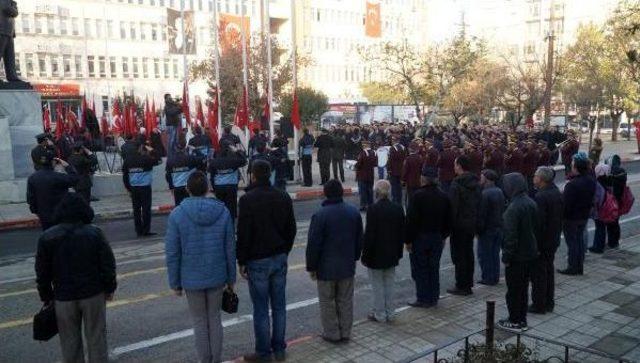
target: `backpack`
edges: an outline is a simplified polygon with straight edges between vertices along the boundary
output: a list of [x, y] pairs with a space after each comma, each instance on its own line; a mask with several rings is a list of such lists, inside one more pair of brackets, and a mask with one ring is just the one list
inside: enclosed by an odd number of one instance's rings
[[615, 197], [608, 189], [605, 193], [604, 201], [600, 206], [597, 212], [598, 216], [598, 220], [605, 223], [609, 223], [613, 222], [620, 216], [618, 203]]
[[635, 199], [629, 187], [625, 186], [623, 193], [622, 198], [619, 205], [619, 215], [625, 215], [629, 213], [634, 203]]

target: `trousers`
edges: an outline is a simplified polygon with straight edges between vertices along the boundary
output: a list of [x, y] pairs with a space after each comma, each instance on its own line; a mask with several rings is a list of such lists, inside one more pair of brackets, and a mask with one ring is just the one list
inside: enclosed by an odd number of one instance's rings
[[174, 202], [174, 206], [178, 206], [185, 198], [189, 197], [189, 193], [187, 192], [186, 187], [175, 187], [173, 190]]
[[385, 269], [368, 269], [369, 278], [372, 286], [373, 296], [373, 305], [372, 312], [375, 318], [379, 321], [384, 321], [388, 319], [392, 319], [395, 314], [392, 303], [395, 281], [395, 267]]
[[187, 290], [185, 291], [194, 329], [195, 345], [199, 360], [202, 363], [221, 362], [223, 335], [223, 330], [220, 311], [222, 304], [223, 287], [200, 290]]
[[389, 177], [389, 181], [391, 185], [391, 191], [392, 201], [398, 204], [398, 205], [402, 205], [403, 197], [403, 192], [402, 188], [401, 179], [399, 176], [395, 176], [390, 174]]
[[481, 270], [481, 277], [482, 281], [491, 284], [496, 284], [499, 282], [500, 272], [500, 252], [503, 236], [502, 231], [498, 228], [494, 228], [483, 232], [479, 236], [477, 244], [477, 252], [479, 263]]
[[131, 195], [135, 230], [138, 235], [143, 235], [150, 232], [151, 214], [152, 192], [151, 186], [131, 186]]
[[215, 185], [214, 188], [214, 193], [217, 199], [224, 203], [231, 215], [232, 220], [235, 220], [237, 216], [237, 207], [238, 197], [237, 199], [238, 185]]
[[568, 264], [567, 268], [572, 272], [582, 273], [586, 247], [584, 236], [587, 221], [583, 220], [578, 221], [565, 221], [563, 225], [563, 231], [568, 250], [567, 260]]
[[451, 255], [452, 261], [455, 267], [455, 272], [456, 288], [463, 290], [468, 290], [473, 287], [474, 265], [475, 264], [473, 246], [474, 234], [467, 231], [457, 231], [451, 234], [450, 243]]
[[[87, 349], [89, 363], [104, 363], [108, 362], [108, 355], [106, 333], [106, 301], [104, 293], [100, 293], [92, 297], [80, 300], [64, 301], [55, 301], [55, 309], [63, 360], [64, 363], [85, 363], [84, 349]], [[86, 347], [83, 346], [83, 329]]]
[[605, 246], [605, 242], [608, 242], [608, 246], [611, 248], [615, 248], [619, 245], [620, 235], [620, 229], [619, 220], [617, 219], [613, 222], [609, 223], [605, 223], [601, 221], [596, 219], [595, 222], [595, 230], [593, 243], [592, 248], [593, 249], [600, 252], [604, 251]]
[[528, 284], [530, 276], [530, 262], [513, 262], [505, 267], [505, 278], [507, 286], [506, 300], [509, 316], [509, 320], [513, 323], [527, 323], [528, 295]]
[[320, 174], [321, 180], [321, 184], [324, 184], [330, 180], [330, 169], [331, 161], [321, 161], [323, 162], [319, 162]]
[[436, 305], [439, 299], [440, 291], [439, 271], [440, 273], [440, 261], [444, 245], [444, 242], [440, 234], [436, 233], [420, 235], [417, 240], [412, 242], [412, 249], [410, 254], [411, 276], [415, 283], [416, 291], [416, 298], [417, 302], [431, 305]]
[[304, 186], [309, 187], [313, 185], [312, 172], [312, 156], [310, 155], [302, 155], [301, 158], [302, 166], [303, 178], [303, 182]]
[[335, 281], [326, 281], [318, 280], [317, 283], [321, 321], [323, 329], [323, 336], [329, 339], [336, 340], [346, 338], [350, 338], [353, 321], [353, 306], [354, 284], [354, 277]]
[[344, 160], [342, 159], [332, 159], [332, 166], [334, 179], [339, 180], [343, 182], [345, 181], [344, 172]]
[[365, 208], [373, 204], [373, 182], [358, 182], [358, 189], [360, 197], [360, 207]]
[[532, 287], [531, 291], [533, 307], [539, 311], [552, 311], [555, 305], [554, 300], [555, 278], [554, 260], [555, 256], [555, 251], [552, 253], [541, 253], [537, 260], [533, 264], [531, 275], [531, 279]]

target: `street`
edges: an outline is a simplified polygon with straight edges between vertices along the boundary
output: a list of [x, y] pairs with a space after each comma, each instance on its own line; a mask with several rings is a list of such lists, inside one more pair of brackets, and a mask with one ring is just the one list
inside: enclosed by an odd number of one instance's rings
[[[144, 362], [148, 361], [177, 362], [195, 361], [195, 349], [193, 343], [190, 319], [185, 298], [174, 296], [168, 288], [164, 261], [163, 238], [167, 216], [154, 216], [152, 230], [159, 233], [157, 237], [137, 240], [131, 220], [114, 220], [100, 224], [111, 244], [116, 256], [119, 286], [114, 301], [109, 304], [107, 318], [109, 347], [113, 358], [119, 362]], [[0, 340], [2, 344], [0, 351], [0, 362], [44, 362], [61, 360], [58, 338], [45, 343], [37, 343], [31, 339], [31, 318], [41, 307], [35, 287], [33, 272], [34, 252], [40, 230], [21, 230], [0, 233]], [[311, 216], [320, 204], [319, 200], [294, 203], [298, 232], [294, 248], [289, 257], [289, 270], [287, 290], [288, 313], [287, 340], [291, 342], [318, 334], [320, 330], [316, 287], [305, 271], [304, 258], [308, 226]], [[233, 315], [223, 314], [224, 336], [223, 359], [230, 360], [253, 351], [252, 309], [245, 280], [239, 280], [236, 287], [240, 300], [239, 312]], [[370, 306], [370, 290], [365, 268], [358, 264], [355, 302], [355, 320], [365, 319]], [[406, 253], [396, 274], [397, 288], [395, 299], [398, 308], [402, 308], [413, 296], [413, 284], [410, 277], [409, 260]], [[640, 233], [640, 209], [637, 202], [631, 213], [621, 220], [623, 238]], [[441, 265], [441, 294], [453, 284], [453, 269], [448, 249], [443, 254]], [[564, 268], [566, 249], [563, 243], [557, 255], [556, 266]], [[632, 184], [633, 193], [640, 196], [640, 185]], [[357, 205], [357, 197], [348, 197], [347, 202]]]

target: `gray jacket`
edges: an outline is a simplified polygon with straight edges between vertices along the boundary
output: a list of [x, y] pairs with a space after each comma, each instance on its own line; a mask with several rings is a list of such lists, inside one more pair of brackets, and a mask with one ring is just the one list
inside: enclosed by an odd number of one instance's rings
[[0, 0], [0, 36], [6, 36], [15, 37], [15, 18], [19, 15], [16, 1], [10, 0]]

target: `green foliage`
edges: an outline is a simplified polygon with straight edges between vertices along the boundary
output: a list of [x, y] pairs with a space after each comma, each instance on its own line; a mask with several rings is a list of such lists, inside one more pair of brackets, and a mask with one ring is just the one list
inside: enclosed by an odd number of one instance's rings
[[403, 104], [410, 101], [403, 91], [402, 87], [398, 87], [398, 85], [384, 82], [368, 82], [360, 84], [360, 88], [364, 97], [367, 99], [370, 104]]
[[[301, 121], [305, 125], [309, 125], [320, 120], [321, 115], [329, 110], [328, 100], [327, 96], [323, 93], [310, 88], [301, 87], [297, 91]], [[286, 94], [282, 95], [278, 111], [282, 113], [284, 117], [290, 118], [293, 101], [293, 96], [290, 92]]]

